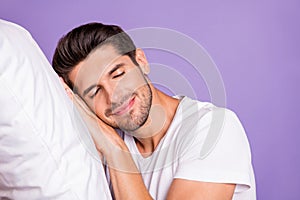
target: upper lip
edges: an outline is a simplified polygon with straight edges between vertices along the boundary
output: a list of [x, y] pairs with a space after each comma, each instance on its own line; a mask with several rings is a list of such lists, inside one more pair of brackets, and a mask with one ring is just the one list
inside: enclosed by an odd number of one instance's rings
[[123, 104], [118, 107], [115, 108], [111, 114], [113, 115], [117, 115], [121, 113], [128, 107], [131, 102], [135, 97], [136, 96], [133, 96], [127, 100], [123, 102]]

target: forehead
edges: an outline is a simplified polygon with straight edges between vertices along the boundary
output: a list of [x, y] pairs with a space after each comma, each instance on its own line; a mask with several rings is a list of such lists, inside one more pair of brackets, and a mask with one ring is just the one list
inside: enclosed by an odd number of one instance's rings
[[89, 86], [98, 82], [101, 77], [106, 73], [111, 65], [115, 62], [122, 56], [118, 54], [113, 46], [109, 45], [105, 45], [98, 48], [89, 54], [87, 58], [74, 67], [70, 74], [70, 79], [78, 90], [81, 93], [84, 88]]

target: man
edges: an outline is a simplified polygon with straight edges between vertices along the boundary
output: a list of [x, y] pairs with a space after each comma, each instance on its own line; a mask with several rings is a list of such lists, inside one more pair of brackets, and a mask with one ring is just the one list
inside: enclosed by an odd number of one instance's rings
[[[75, 102], [88, 125], [97, 147], [106, 160], [109, 170], [109, 175], [113, 188], [114, 196], [119, 199], [255, 199], [255, 184], [251, 161], [251, 155], [249, 145], [242, 126], [234, 113], [222, 108], [218, 108], [211, 104], [192, 100], [187, 97], [171, 97], [156, 89], [151, 83], [147, 75], [150, 71], [148, 63], [144, 53], [141, 49], [137, 49], [128, 35], [119, 26], [91, 23], [75, 28], [60, 40], [54, 54], [53, 61], [53, 66], [55, 70], [75, 93]], [[214, 140], [210, 142], [211, 134], [219, 135]], [[121, 137], [117, 134], [116, 129], [121, 130]], [[97, 126], [101, 126], [101, 131], [97, 130]], [[206, 153], [201, 153], [204, 148]]]

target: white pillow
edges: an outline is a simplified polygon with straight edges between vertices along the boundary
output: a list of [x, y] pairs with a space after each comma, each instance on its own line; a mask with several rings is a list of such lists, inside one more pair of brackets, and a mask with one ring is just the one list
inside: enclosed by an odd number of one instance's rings
[[[0, 199], [58, 199], [71, 200], [80, 199], [85, 200], [92, 199], [111, 199], [102, 164], [96, 155], [94, 145], [88, 135], [87, 129], [79, 118], [59, 81], [58, 77], [55, 73], [44, 55], [29, 33], [23, 28], [15, 24], [0, 19], [0, 147]], [[86, 145], [88, 143], [93, 145]]]

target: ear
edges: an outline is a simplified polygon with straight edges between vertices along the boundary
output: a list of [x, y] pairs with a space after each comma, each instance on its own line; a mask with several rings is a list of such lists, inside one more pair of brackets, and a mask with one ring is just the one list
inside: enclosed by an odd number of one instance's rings
[[136, 57], [135, 57], [137, 62], [139, 65], [141, 69], [144, 74], [149, 74], [150, 70], [149, 64], [146, 58], [145, 54], [143, 50], [139, 48], [137, 48], [136, 51]]

